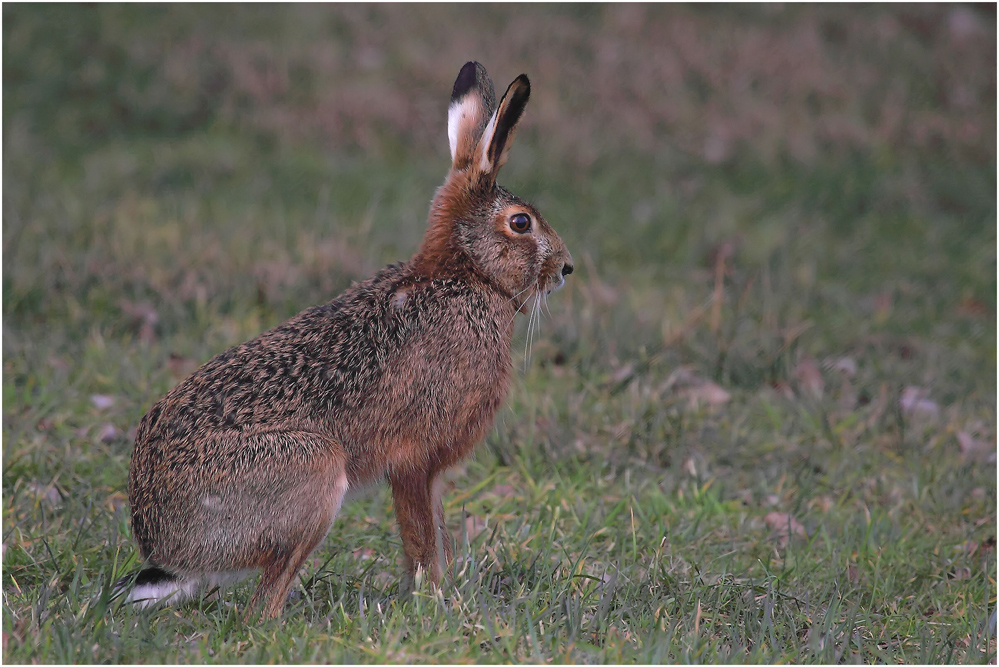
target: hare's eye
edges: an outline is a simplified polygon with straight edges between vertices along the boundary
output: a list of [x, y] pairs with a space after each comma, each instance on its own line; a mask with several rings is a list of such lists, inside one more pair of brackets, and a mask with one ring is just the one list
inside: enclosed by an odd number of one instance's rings
[[512, 216], [510, 220], [510, 227], [514, 232], [522, 234], [528, 232], [531, 226], [531, 219], [527, 214], [519, 213]]

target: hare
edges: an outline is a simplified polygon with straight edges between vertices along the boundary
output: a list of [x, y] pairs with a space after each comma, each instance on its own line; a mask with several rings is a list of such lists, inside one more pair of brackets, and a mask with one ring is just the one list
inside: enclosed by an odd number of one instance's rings
[[469, 454], [490, 428], [508, 390], [511, 371], [511, 345], [516, 313], [562, 286], [574, 267], [567, 247], [535, 208], [495, 183], [531, 91], [526, 75], [514, 79], [497, 106], [492, 82], [481, 65], [471, 61], [462, 67], [453, 88], [446, 124], [452, 164], [430, 207], [427, 232], [417, 253], [407, 262], [391, 265], [325, 304], [307, 309], [281, 325], [214, 357], [155, 404], [138, 424], [128, 483], [132, 530], [145, 563], [126, 599], [143, 607], [165, 599], [178, 603], [206, 586], [263, 571], [250, 604], [268, 617], [279, 616], [299, 568], [326, 536], [348, 490], [388, 478], [405, 554], [409, 583], [419, 570], [436, 586], [452, 556], [441, 499], [443, 473]]

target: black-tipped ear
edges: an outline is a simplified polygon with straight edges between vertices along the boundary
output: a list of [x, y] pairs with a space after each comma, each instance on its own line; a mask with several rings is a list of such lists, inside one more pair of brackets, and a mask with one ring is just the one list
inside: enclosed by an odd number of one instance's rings
[[469, 61], [462, 67], [454, 84], [451, 97], [452, 104], [460, 100], [476, 83], [476, 68], [482, 66], [475, 62]]
[[453, 87], [448, 113], [448, 137], [453, 169], [462, 169], [468, 166], [472, 161], [475, 148], [495, 108], [495, 95], [492, 82], [483, 66], [477, 62], [468, 62], [461, 69]]
[[530, 82], [526, 75], [521, 74], [509, 86], [487, 126], [480, 141], [479, 169], [493, 178], [507, 160], [515, 131], [530, 96]]

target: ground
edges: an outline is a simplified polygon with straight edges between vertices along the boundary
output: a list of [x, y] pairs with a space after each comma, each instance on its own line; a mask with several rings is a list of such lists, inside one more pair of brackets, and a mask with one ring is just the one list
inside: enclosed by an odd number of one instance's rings
[[[218, 6], [3, 6], [3, 657], [5, 662], [855, 662], [994, 662], [996, 658], [996, 20], [994, 7], [942, 6]], [[522, 71], [532, 78], [532, 97], [500, 183], [537, 204], [573, 252], [576, 268], [529, 341], [523, 321], [512, 349], [517, 371], [510, 397], [477, 454], [457, 471], [445, 504], [459, 559], [443, 593], [399, 594], [401, 549], [385, 488], [349, 503], [296, 585], [281, 620], [263, 623], [243, 619], [253, 580], [190, 605], [141, 613], [108, 600], [114, 580], [140, 566], [129, 530], [126, 479], [134, 426], [156, 399], [207, 359], [414, 252], [431, 196], [447, 169], [446, 103], [456, 71], [469, 58], [483, 61], [500, 89]]]

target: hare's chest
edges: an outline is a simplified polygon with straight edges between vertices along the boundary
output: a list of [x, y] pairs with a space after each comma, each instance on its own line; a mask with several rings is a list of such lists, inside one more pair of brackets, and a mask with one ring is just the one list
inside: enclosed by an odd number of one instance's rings
[[376, 450], [384, 453], [386, 464], [391, 467], [432, 460], [441, 466], [448, 466], [467, 454], [476, 443], [484, 437], [507, 393], [510, 376], [510, 329], [502, 326], [503, 320], [488, 312], [470, 314], [460, 311], [427, 326], [414, 327], [404, 346], [388, 364], [369, 405], [371, 429], [365, 434]]

